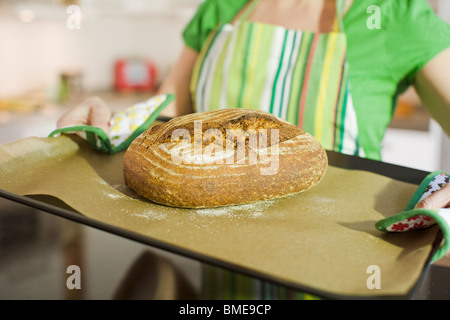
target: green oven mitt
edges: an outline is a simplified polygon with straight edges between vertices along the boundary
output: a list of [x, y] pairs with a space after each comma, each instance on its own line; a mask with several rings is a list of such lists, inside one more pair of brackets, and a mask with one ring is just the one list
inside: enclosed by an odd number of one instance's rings
[[78, 125], [60, 128], [53, 131], [49, 136], [53, 137], [63, 133], [75, 133], [86, 139], [93, 149], [109, 154], [113, 154], [121, 151], [127, 148], [133, 140], [148, 128], [156, 120], [160, 113], [174, 98], [173, 94], [157, 95], [144, 102], [138, 103], [124, 110], [114, 114], [109, 124], [109, 132], [105, 133], [101, 128], [87, 125]]
[[446, 241], [450, 238], [450, 208], [432, 209], [415, 209], [416, 205], [423, 199], [441, 188], [450, 181], [450, 176], [441, 171], [436, 171], [431, 173], [424, 179], [403, 211], [403, 212], [379, 221], [376, 224], [376, 228], [382, 231], [391, 232], [405, 232], [418, 229], [426, 228], [433, 225], [438, 224], [443, 234], [443, 239], [438, 249], [433, 256], [432, 261], [437, 261], [448, 253], [450, 253], [450, 241]]

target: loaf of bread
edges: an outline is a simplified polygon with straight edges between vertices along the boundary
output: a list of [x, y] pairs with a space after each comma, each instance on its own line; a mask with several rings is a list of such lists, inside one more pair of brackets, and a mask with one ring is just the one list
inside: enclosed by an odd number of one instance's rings
[[152, 201], [163, 205], [186, 208], [207, 208], [251, 203], [280, 197], [307, 190], [319, 183], [327, 168], [328, 162], [326, 151], [314, 137], [295, 126], [265, 112], [246, 109], [224, 109], [176, 117], [165, 123], [151, 127], [134, 140], [125, 153], [123, 168], [125, 183], [138, 194]]

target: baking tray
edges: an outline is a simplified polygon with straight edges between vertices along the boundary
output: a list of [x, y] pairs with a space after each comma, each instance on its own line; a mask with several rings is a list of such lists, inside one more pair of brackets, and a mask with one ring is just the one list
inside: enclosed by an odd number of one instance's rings
[[[5, 198], [49, 213], [73, 221], [154, 247], [197, 260], [201, 262], [230, 270], [262, 280], [272, 282], [296, 290], [312, 294], [327, 299], [408, 299], [413, 297], [429, 268], [431, 259], [442, 237], [442, 233], [438, 232], [432, 248], [419, 278], [409, 291], [403, 295], [358, 295], [338, 294], [319, 289], [284, 279], [250, 268], [194, 250], [190, 250], [167, 242], [97, 220], [86, 216], [74, 210], [57, 199], [52, 197], [44, 197], [38, 198], [31, 196], [23, 196], [0, 189], [0, 196]], [[333, 152], [327, 151], [330, 166], [339, 168], [365, 171], [377, 174], [396, 180], [417, 185], [430, 173], [400, 166]], [[168, 118], [160, 117], [158, 121], [167, 121]]]

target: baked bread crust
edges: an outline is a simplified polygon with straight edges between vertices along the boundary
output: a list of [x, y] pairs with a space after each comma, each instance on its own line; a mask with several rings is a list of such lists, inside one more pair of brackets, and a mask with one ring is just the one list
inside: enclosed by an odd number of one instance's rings
[[[310, 134], [266, 112], [244, 109], [224, 109], [192, 114], [174, 118], [164, 124], [151, 127], [134, 140], [128, 148], [124, 157], [123, 170], [126, 184], [138, 194], [154, 202], [170, 206], [188, 208], [206, 208], [251, 203], [280, 197], [304, 191], [318, 184], [326, 172], [328, 161], [326, 152], [319, 142]], [[250, 137], [256, 138], [258, 144], [252, 143]]]

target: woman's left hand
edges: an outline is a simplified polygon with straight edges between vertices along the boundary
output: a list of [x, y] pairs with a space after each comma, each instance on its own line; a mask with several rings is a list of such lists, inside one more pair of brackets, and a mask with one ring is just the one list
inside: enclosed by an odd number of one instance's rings
[[[450, 206], [450, 183], [448, 183], [445, 185], [440, 189], [434, 192], [430, 195], [419, 202], [416, 206], [416, 208], [431, 209], [444, 208]], [[450, 258], [450, 252], [447, 252], [445, 256], [446, 258]]]
[[416, 206], [416, 208], [431, 209], [444, 208], [450, 206], [450, 183], [447, 183], [446, 185], [439, 190], [438, 190], [434, 192], [430, 195], [419, 202]]

